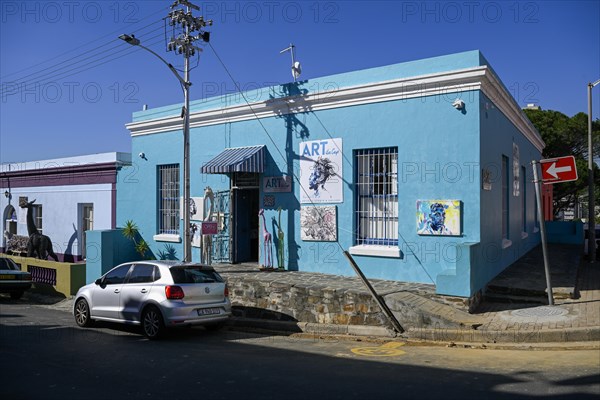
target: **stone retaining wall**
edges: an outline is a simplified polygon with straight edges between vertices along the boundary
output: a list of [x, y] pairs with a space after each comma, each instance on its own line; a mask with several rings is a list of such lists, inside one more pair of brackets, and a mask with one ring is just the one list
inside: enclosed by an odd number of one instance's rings
[[267, 318], [280, 320], [343, 325], [367, 325], [378, 326], [387, 325], [387, 319], [371, 295], [359, 289], [348, 289], [308, 283], [292, 283], [276, 281], [253, 279], [235, 274], [230, 274], [220, 270], [223, 277], [227, 280], [230, 292], [230, 298], [234, 307], [234, 314], [249, 318]]

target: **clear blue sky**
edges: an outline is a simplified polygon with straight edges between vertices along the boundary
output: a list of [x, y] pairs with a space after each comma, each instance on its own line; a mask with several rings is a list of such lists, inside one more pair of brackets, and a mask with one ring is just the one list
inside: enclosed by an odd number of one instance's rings
[[[480, 49], [521, 106], [533, 103], [571, 115], [587, 111], [586, 83], [600, 79], [600, 1], [469, 1], [441, 2], [404, 1], [220, 1], [198, 2], [206, 18], [214, 19], [210, 42], [243, 89], [291, 81], [289, 56], [278, 53], [292, 42], [297, 46], [297, 58], [302, 62], [304, 79], [476, 49]], [[182, 102], [182, 92], [173, 75], [155, 58], [116, 39], [119, 33], [132, 33], [175, 65], [181, 65], [181, 59], [165, 51], [163, 19], [172, 1], [1, 1], [0, 21], [0, 163], [44, 159], [112, 151], [130, 151], [130, 137], [124, 125], [130, 121], [132, 112], [142, 109], [144, 104], [155, 107]], [[235, 91], [235, 87], [210, 48], [206, 48], [192, 74], [192, 100], [219, 93]], [[600, 118], [600, 89], [594, 88], [594, 118]]]

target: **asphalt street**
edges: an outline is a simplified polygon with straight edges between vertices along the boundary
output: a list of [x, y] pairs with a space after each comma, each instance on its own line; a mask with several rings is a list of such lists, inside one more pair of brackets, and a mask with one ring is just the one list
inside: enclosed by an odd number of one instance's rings
[[136, 328], [104, 323], [89, 329], [77, 328], [69, 312], [11, 301], [3, 296], [0, 300], [0, 356], [3, 361], [0, 390], [1, 399], [144, 399], [167, 398], [204, 399], [263, 399], [466, 398], [597, 398], [600, 394], [600, 350], [575, 350], [532, 351], [408, 345], [398, 341], [357, 341], [333, 337], [299, 336], [280, 336], [228, 330], [209, 332], [201, 328], [179, 329], [161, 341], [147, 341]]

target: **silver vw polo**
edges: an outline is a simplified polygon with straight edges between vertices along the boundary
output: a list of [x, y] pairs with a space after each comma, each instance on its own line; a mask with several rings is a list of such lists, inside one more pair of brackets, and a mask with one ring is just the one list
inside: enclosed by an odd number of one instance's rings
[[75, 298], [73, 312], [77, 326], [88, 327], [96, 320], [142, 325], [144, 335], [151, 339], [155, 339], [161, 336], [166, 328], [192, 324], [203, 324], [208, 329], [219, 329], [231, 315], [231, 304], [227, 286], [223, 279], [212, 267], [200, 264], [184, 263], [177, 261], [141, 261], [122, 264], [112, 269], [94, 282], [79, 289]]

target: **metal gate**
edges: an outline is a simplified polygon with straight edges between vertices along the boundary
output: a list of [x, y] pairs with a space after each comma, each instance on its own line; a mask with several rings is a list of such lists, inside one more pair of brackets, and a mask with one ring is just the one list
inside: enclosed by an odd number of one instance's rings
[[215, 194], [215, 205], [214, 210], [218, 227], [218, 234], [213, 237], [213, 250], [212, 261], [218, 263], [232, 263], [231, 238], [231, 194], [229, 190], [224, 191], [217, 191]]

